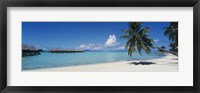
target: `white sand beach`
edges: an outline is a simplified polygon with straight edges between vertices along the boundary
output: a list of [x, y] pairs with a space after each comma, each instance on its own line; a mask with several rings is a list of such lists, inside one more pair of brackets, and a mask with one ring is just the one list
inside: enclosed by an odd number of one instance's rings
[[22, 70], [26, 72], [28, 71], [37, 72], [178, 72], [178, 57], [171, 54], [166, 54], [166, 56], [161, 58], [154, 59], [142, 60], [137, 60], [125, 61], [111, 62], [107, 63], [93, 64], [86, 65], [72, 66], [63, 67], [49, 68], [42, 69], [26, 70]]

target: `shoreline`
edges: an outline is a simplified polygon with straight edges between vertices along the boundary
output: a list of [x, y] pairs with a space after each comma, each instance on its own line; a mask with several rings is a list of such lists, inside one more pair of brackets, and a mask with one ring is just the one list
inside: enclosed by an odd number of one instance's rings
[[178, 72], [178, 57], [175, 56], [171, 54], [166, 54], [165, 56], [160, 58], [156, 58], [141, 60], [135, 60], [123, 61], [119, 61], [104, 63], [93, 64], [89, 64], [74, 66], [58, 67], [48, 68], [34, 69], [26, 70], [22, 70], [22, 72]]

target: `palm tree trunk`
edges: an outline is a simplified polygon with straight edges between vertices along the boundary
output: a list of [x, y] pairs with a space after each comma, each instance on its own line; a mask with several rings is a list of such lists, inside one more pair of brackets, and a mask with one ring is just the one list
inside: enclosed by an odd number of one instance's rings
[[174, 52], [172, 51], [166, 50], [162, 48], [154, 46], [151, 47], [154, 48], [164, 51], [162, 52], [164, 52], [172, 54], [178, 56], [178, 52]]

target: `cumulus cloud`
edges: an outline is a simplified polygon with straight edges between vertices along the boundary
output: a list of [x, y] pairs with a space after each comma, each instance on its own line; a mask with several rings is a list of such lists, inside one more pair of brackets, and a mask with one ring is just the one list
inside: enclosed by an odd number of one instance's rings
[[125, 47], [123, 46], [121, 47], [116, 48], [119, 50], [125, 50]]
[[118, 43], [116, 37], [113, 33], [113, 35], [109, 35], [109, 36], [106, 42], [105, 41], [105, 45], [99, 44], [92, 44], [94, 43], [86, 44], [81, 44], [79, 47], [79, 49], [90, 50], [100, 50], [105, 49], [111, 47], [113, 48], [114, 47], [120, 50], [124, 49], [124, 47], [118, 47], [120, 48], [116, 47], [119, 45], [119, 41]]
[[156, 42], [154, 43], [158, 43], [159, 41], [160, 40], [156, 39], [152, 41]]
[[119, 45], [119, 43], [118, 43], [115, 35], [109, 35], [109, 37], [106, 42], [105, 45], [105, 47], [111, 47]]
[[88, 50], [101, 50], [103, 48], [101, 44], [93, 44], [91, 43], [87, 45], [82, 44], [82, 46], [81, 44], [79, 48], [81, 49]]

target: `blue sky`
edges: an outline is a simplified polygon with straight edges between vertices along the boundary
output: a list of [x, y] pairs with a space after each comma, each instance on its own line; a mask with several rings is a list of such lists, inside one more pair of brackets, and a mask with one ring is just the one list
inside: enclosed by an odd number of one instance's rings
[[[124, 44], [125, 46], [126, 40], [124, 39], [120, 39], [119, 37], [124, 34], [121, 30], [126, 29], [127, 29], [129, 25], [128, 22], [22, 22], [22, 43], [25, 44], [33, 45], [39, 48], [45, 49], [60, 48], [80, 49], [97, 50], [119, 50], [123, 49]], [[151, 28], [150, 37], [155, 40], [156, 44], [156, 46], [164, 46], [168, 47], [168, 46], [170, 42], [167, 37], [163, 35], [164, 31], [166, 31], [162, 28], [169, 26], [169, 22], [144, 22], [143, 27], [150, 26], [151, 26]]]

